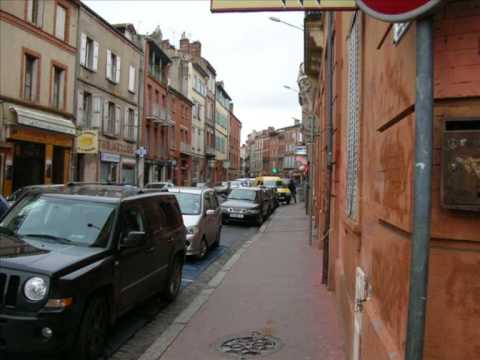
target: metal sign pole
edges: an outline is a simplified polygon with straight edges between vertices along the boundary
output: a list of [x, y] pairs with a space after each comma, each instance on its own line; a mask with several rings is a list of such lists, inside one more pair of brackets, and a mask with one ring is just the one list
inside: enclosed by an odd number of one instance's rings
[[414, 204], [412, 246], [411, 251], [410, 281], [406, 351], [406, 360], [422, 360], [423, 356], [428, 280], [429, 254], [431, 231], [432, 171], [433, 108], [434, 104], [433, 91], [433, 18], [429, 16], [418, 20], [416, 31], [416, 103], [415, 107], [416, 123], [415, 165], [414, 184]]

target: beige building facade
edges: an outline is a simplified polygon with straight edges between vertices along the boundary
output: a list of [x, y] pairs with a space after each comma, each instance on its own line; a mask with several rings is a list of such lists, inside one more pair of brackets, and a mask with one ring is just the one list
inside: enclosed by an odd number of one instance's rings
[[138, 147], [139, 117], [138, 107], [140, 96], [142, 58], [143, 52], [135, 42], [135, 29], [130, 25], [121, 32], [107, 22], [88, 7], [82, 4], [80, 8], [78, 36], [79, 46], [77, 64], [78, 84], [76, 92], [77, 104], [76, 110], [77, 126], [79, 131], [76, 144], [76, 179], [80, 181], [93, 181], [137, 184], [136, 160], [135, 153]]
[[75, 67], [77, 47], [77, 28], [79, 1], [61, 0], [51, 1], [37, 0], [0, 1], [0, 184], [3, 194], [7, 195], [21, 187], [34, 184], [64, 183], [71, 179], [72, 152], [76, 130], [74, 124], [74, 105]]

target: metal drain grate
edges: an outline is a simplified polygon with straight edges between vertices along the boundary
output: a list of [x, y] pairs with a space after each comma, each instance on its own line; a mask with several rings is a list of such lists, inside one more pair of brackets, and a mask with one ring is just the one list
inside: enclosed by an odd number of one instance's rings
[[230, 357], [243, 360], [270, 355], [271, 354], [280, 350], [283, 344], [279, 339], [272, 336], [266, 335], [259, 331], [251, 331], [241, 334], [227, 337], [218, 342], [216, 348], [218, 351]]

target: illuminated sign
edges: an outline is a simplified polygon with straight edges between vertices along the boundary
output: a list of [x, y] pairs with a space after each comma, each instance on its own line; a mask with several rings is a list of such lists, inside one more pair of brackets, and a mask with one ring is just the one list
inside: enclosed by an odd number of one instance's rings
[[303, 11], [320, 10], [324, 11], [329, 10], [335, 11], [346, 10], [356, 10], [356, 5], [355, 0], [211, 0], [211, 12], [249, 12], [272, 11]]

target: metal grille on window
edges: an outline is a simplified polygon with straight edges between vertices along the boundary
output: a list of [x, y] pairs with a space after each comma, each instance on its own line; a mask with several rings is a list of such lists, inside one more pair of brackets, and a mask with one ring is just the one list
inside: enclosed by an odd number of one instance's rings
[[359, 130], [360, 108], [359, 104], [360, 88], [360, 75], [359, 71], [360, 57], [360, 49], [361, 23], [358, 12], [355, 17], [350, 36], [348, 39], [348, 103], [347, 136], [347, 178], [346, 201], [346, 215], [353, 219], [358, 219], [358, 184], [359, 162]]

